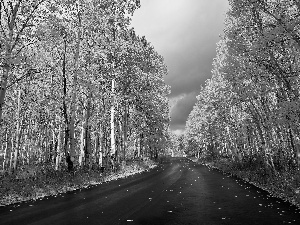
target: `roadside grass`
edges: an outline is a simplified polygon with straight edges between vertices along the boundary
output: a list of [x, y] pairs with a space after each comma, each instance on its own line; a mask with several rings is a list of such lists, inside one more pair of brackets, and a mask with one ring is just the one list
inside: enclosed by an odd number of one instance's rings
[[300, 208], [300, 171], [296, 169], [282, 170], [275, 173], [265, 168], [251, 165], [244, 165], [227, 158], [216, 159], [207, 161], [208, 160], [194, 158], [193, 161], [207, 166], [208, 167], [217, 169], [222, 172], [241, 179], [258, 187], [269, 192], [273, 196], [280, 198], [293, 204]]
[[0, 206], [3, 206], [25, 201], [37, 199], [79, 189], [87, 188], [89, 186], [103, 183], [122, 178], [146, 171], [156, 167], [158, 163], [151, 160], [131, 160], [119, 165], [114, 170], [108, 169], [103, 171], [103, 168], [93, 166], [90, 168], [76, 168], [71, 172], [67, 172], [66, 166], [57, 172], [51, 164], [43, 164], [39, 165], [22, 167], [14, 174], [4, 173], [0, 173]]

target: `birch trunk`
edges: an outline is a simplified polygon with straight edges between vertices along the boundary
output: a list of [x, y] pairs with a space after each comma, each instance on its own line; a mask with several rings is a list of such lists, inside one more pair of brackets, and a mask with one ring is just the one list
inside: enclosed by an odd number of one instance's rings
[[111, 155], [115, 155], [116, 151], [115, 146], [115, 134], [114, 117], [114, 111], [115, 113], [114, 104], [114, 96], [115, 92], [114, 94], [115, 82], [113, 78], [112, 83], [112, 90], [111, 88], [112, 94], [112, 98], [111, 115], [111, 119], [110, 123], [111, 127]]
[[99, 135], [99, 146], [100, 144], [99, 148], [99, 152], [100, 150], [99, 155], [99, 166], [103, 166], [103, 153], [104, 149], [102, 148], [104, 148], [104, 144], [103, 135], [102, 127], [100, 124]]
[[94, 146], [95, 149], [94, 150], [94, 156], [96, 164], [99, 163], [99, 134], [97, 133], [95, 133], [94, 144], [95, 148]]
[[100, 143], [99, 141], [100, 146], [99, 159], [99, 166], [103, 166], [103, 145], [104, 147], [102, 138], [100, 135]]
[[139, 137], [138, 148], [138, 153], [137, 157], [140, 158], [142, 153], [142, 147], [143, 145], [142, 140], [143, 142], [142, 138], [142, 134], [141, 133]]
[[84, 156], [85, 142], [85, 120], [82, 125], [81, 137], [81, 141], [80, 150], [79, 158], [78, 162], [80, 167], [82, 167], [83, 160]]
[[[4, 66], [4, 71], [1, 79], [0, 100], [0, 124], [2, 124], [2, 119], [3, 109], [5, 98], [7, 86], [7, 82], [8, 76], [10, 70], [10, 66], [8, 63], [5, 68]], [[7, 58], [10, 58], [11, 56], [10, 52], [7, 56]]]
[[56, 142], [55, 129], [53, 125], [52, 136], [52, 143], [51, 154], [52, 158], [51, 159], [51, 163], [55, 163], [56, 161], [57, 154], [56, 149], [57, 145], [56, 147]]
[[124, 126], [123, 133], [124, 133], [123, 144], [123, 159], [126, 160], [126, 156], [127, 142], [127, 123], [128, 125], [127, 116], [127, 106], [125, 101], [125, 105], [124, 120], [124, 124], [123, 122]]
[[73, 162], [75, 158], [76, 153], [75, 152], [75, 112], [76, 106], [75, 108], [76, 101], [77, 83], [77, 79], [79, 71], [79, 54], [80, 50], [81, 30], [81, 16], [79, 10], [80, 12], [80, 4], [78, 1], [78, 20], [79, 24], [77, 36], [76, 50], [74, 62], [75, 71], [74, 72], [72, 87], [72, 97], [70, 110], [71, 116], [69, 126], [70, 134], [69, 132], [70, 140], [70, 160]]
[[86, 127], [85, 128], [85, 164], [89, 166], [90, 168], [91, 164], [91, 155], [92, 155], [90, 134], [90, 129], [89, 120], [90, 116], [91, 98], [91, 91], [89, 87], [88, 91], [87, 108], [85, 120]]
[[44, 158], [45, 156], [44, 161], [45, 163], [49, 162], [49, 155], [50, 157], [49, 148], [49, 143], [48, 130], [46, 126], [45, 131], [45, 136], [43, 146], [45, 146], [44, 149]]
[[5, 170], [7, 161], [8, 153], [8, 140], [9, 142], [8, 137], [8, 131], [6, 131], [6, 136], [5, 138], [6, 142], [5, 140], [4, 154], [4, 158], [2, 167], [3, 171]]
[[13, 155], [14, 151], [14, 135], [12, 132], [11, 139], [11, 144], [10, 157], [9, 166], [9, 170], [12, 171], [13, 165], [13, 159], [14, 153]]
[[17, 132], [16, 141], [16, 146], [14, 154], [14, 158], [13, 169], [15, 171], [17, 167], [18, 158], [20, 145], [21, 131], [21, 120], [20, 116], [21, 106], [21, 89], [19, 89], [18, 94], [18, 101], [17, 118], [17, 127], [16, 134]]
[[1, 78], [0, 95], [0, 126], [2, 123], [2, 119], [3, 109], [7, 87], [7, 82], [9, 74], [11, 70], [11, 66], [12, 48], [13, 34], [14, 24], [11, 25], [9, 32], [9, 41], [8, 39], [6, 44], [5, 42], [5, 49], [6, 51], [4, 60], [3, 73]]
[[59, 128], [58, 139], [57, 150], [56, 157], [55, 166], [55, 170], [59, 170], [59, 166], [61, 161], [61, 155], [62, 149], [61, 151], [62, 141], [62, 125], [60, 125]]

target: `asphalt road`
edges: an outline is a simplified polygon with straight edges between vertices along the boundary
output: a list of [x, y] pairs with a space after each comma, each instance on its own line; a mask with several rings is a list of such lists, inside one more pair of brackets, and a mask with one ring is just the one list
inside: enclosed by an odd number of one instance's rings
[[33, 224], [50, 225], [67, 224], [73, 225], [94, 224], [140, 224], [144, 225], [167, 224], [173, 225], [180, 224], [252, 224], [300, 224], [300, 210], [284, 201], [271, 197], [265, 192], [251, 185], [223, 174], [218, 171], [209, 169], [204, 166], [196, 164], [186, 158], [173, 158], [170, 162], [166, 162], [153, 170], [124, 179], [121, 179], [89, 188], [55, 196], [36, 201], [32, 201], [0, 208], [0, 225], [13, 224]]

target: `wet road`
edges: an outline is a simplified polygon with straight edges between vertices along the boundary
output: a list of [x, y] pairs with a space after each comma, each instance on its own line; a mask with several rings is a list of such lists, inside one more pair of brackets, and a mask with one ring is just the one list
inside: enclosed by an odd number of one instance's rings
[[300, 210], [281, 200], [271, 197], [265, 192], [251, 185], [223, 174], [218, 171], [209, 169], [184, 158], [173, 158], [170, 162], [166, 162], [153, 170], [124, 179], [114, 181], [89, 188], [85, 190], [80, 190], [56, 196], [0, 208], [0, 224], [39, 224], [43, 225], [50, 224], [73, 224], [102, 224], [168, 224], [172, 225], [181, 224], [263, 224], [300, 224]]

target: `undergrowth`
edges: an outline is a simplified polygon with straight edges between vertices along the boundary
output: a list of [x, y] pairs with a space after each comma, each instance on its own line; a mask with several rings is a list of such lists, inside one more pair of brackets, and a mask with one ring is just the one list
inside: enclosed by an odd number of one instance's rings
[[91, 185], [99, 184], [105, 182], [132, 175], [141, 172], [146, 171], [156, 166], [157, 163], [151, 160], [144, 161], [140, 160], [132, 160], [119, 165], [114, 169], [107, 169], [103, 170], [103, 168], [97, 166], [93, 166], [90, 168], [76, 168], [72, 171], [68, 172], [66, 166], [57, 172], [51, 164], [42, 164], [33, 166], [20, 167], [19, 170], [12, 174], [2, 172], [0, 175], [0, 204], [1, 206], [12, 204], [23, 201], [34, 200], [44, 197], [75, 190], [85, 188]]
[[195, 160], [201, 163], [206, 165], [206, 166], [215, 168], [223, 172], [244, 180], [267, 191], [274, 196], [283, 199], [292, 203], [300, 208], [300, 172], [298, 169], [294, 168], [286, 170], [278, 170], [274, 172], [269, 169], [259, 166], [255, 166], [251, 164], [246, 165], [232, 160], [227, 158], [219, 158], [221, 159], [208, 160]]

